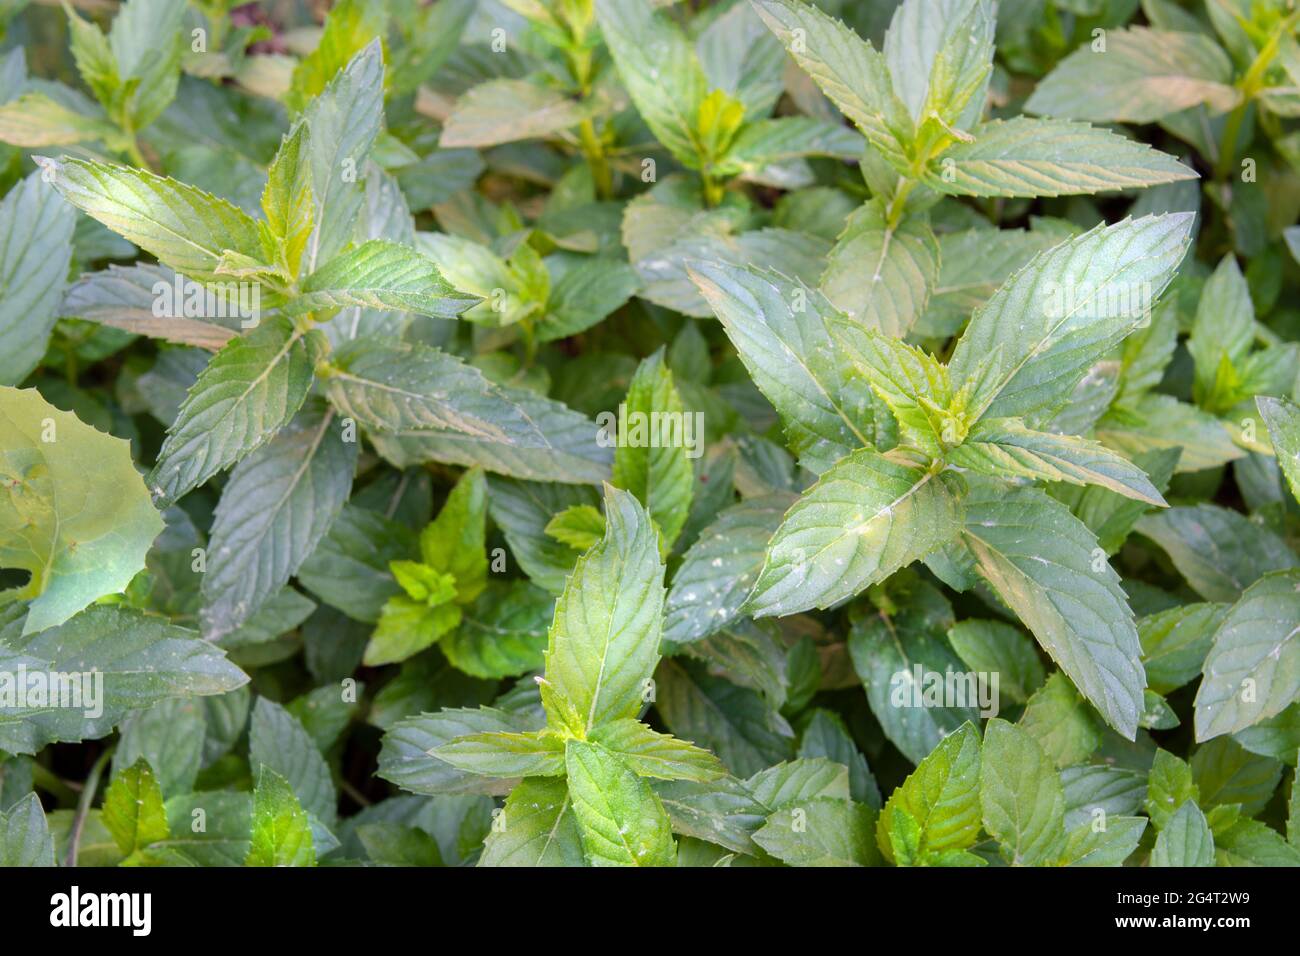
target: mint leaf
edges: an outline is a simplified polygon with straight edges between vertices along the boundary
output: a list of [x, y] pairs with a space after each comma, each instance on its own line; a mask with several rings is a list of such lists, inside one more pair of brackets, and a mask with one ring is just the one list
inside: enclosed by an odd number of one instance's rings
[[299, 410], [312, 384], [315, 365], [325, 353], [324, 337], [316, 330], [301, 332], [284, 319], [273, 319], [246, 335], [231, 341], [208, 364], [189, 391], [159, 453], [158, 461], [148, 479], [158, 504], [170, 504], [270, 439]]
[[940, 257], [938, 243], [929, 225], [922, 218], [910, 217], [899, 223], [891, 223], [884, 202], [873, 200], [853, 212], [830, 254], [819, 288], [831, 303], [844, 312], [857, 324], [895, 338], [901, 338], [908, 333], [924, 313], [931, 291], [937, 285]]
[[568, 788], [587, 860], [593, 866], [671, 866], [675, 861], [676, 847], [672, 838], [669, 820], [659, 799], [644, 780], [637, 776], [618, 755], [597, 744], [571, 739], [565, 747]]
[[152, 844], [169, 838], [169, 830], [160, 787], [148, 762], [141, 758], [133, 765], [115, 774], [105, 794], [101, 818], [123, 855], [130, 858], [139, 854]]
[[1014, 865], [1038, 865], [1060, 856], [1065, 846], [1064, 813], [1064, 794], [1055, 768], [1030, 734], [1005, 720], [995, 718], [987, 725], [980, 762], [980, 798], [985, 829], [997, 839], [1006, 858]]
[[228, 201], [172, 179], [123, 166], [78, 159], [44, 160], [42, 174], [68, 202], [157, 258], [163, 264], [197, 282], [227, 282], [218, 270], [224, 255], [229, 251], [258, 261], [263, 253], [256, 221]]
[[954, 145], [932, 161], [922, 181], [939, 192], [958, 195], [1035, 197], [1093, 193], [1145, 186], [1194, 178], [1196, 173], [1172, 157], [1087, 123], [1019, 117], [1008, 120], [994, 120], [972, 129], [973, 142]]
[[0, 268], [0, 385], [18, 385], [38, 363], [45, 351], [58, 309], [62, 284], [70, 265], [75, 215], [56, 196], [38, 174], [32, 174], [13, 187], [0, 202], [0, 235], [4, 240]]
[[601, 543], [580, 558], [557, 603], [545, 654], [546, 680], [560, 698], [568, 702], [586, 732], [611, 721], [636, 716], [659, 655], [664, 591], [658, 541], [648, 515], [630, 494], [607, 486], [605, 500], [607, 529]]
[[923, 470], [897, 455], [882, 455], [870, 449], [860, 449], [836, 464], [791, 508], [769, 543], [764, 565], [746, 606], [755, 616], [784, 615], [814, 607], [826, 607], [851, 596], [942, 546], [960, 532], [961, 505], [944, 479], [933, 470]]
[[0, 500], [0, 567], [26, 570], [31, 575], [25, 586], [0, 591], [0, 608], [12, 601], [28, 601], [24, 635], [61, 624], [101, 596], [125, 589], [133, 576], [144, 567], [145, 553], [164, 526], [131, 462], [128, 444], [84, 424], [74, 414], [51, 407], [36, 390], [21, 390], [0, 386], [3, 408], [0, 412], [0, 479], [9, 491]]
[[217, 506], [202, 587], [204, 602], [201, 618], [206, 638], [219, 639], [244, 624], [295, 574], [328, 531], [351, 490], [358, 449], [356, 443], [345, 440], [337, 415], [312, 403], [259, 450], [248, 456], [234, 469]]
[[309, 820], [288, 782], [271, 768], [263, 766], [259, 769], [253, 796], [251, 840], [244, 866], [314, 866], [317, 860]]
[[1195, 729], [1198, 742], [1242, 729], [1282, 711], [1300, 692], [1300, 643], [1295, 621], [1300, 620], [1300, 571], [1279, 571], [1266, 574], [1245, 590], [1221, 621], [1204, 664], [1204, 676], [1195, 701]]
[[1203, 103], [1216, 113], [1237, 105], [1239, 93], [1229, 85], [1232, 72], [1230, 60], [1212, 40], [1199, 34], [1133, 27], [1125, 30], [1108, 30], [1103, 50], [1087, 45], [1077, 49], [1044, 78], [1024, 106], [1029, 112], [1096, 122], [1151, 122]]
[[1201, 867], [1214, 865], [1215, 855], [1214, 841], [1204, 814], [1195, 802], [1189, 800], [1183, 803], [1166, 823], [1157, 836], [1151, 856], [1150, 865], [1164, 867]]
[[1283, 399], [1277, 399], [1261, 396], [1256, 399], [1257, 407], [1267, 426], [1279, 466], [1286, 477], [1294, 497], [1300, 502], [1300, 407]]
[[[669, 549], [678, 536], [689, 514], [695, 481], [687, 429], [690, 425], [671, 372], [664, 363], [664, 356], [661, 350], [641, 363], [629, 386], [627, 397], [619, 412], [627, 420], [626, 433], [621, 421], [614, 458], [612, 481], [616, 485], [632, 492], [645, 507], [661, 534], [665, 550]], [[697, 444], [703, 441], [703, 435], [694, 435], [693, 440]]]
[[990, 417], [1024, 417], [1031, 426], [1060, 407], [1090, 366], [1142, 322], [1145, 310], [1170, 281], [1186, 250], [1194, 217], [1174, 213], [1099, 227], [1040, 254], [1004, 284], [973, 316], [952, 357], [950, 367], [955, 387], [970, 383], [976, 390], [971, 403]]
[[1103, 560], [1097, 563], [1096, 554], [1101, 553], [1091, 532], [1057, 502], [1032, 490], [987, 487], [967, 500], [965, 540], [975, 557], [980, 572], [1110, 725], [1132, 740], [1143, 708], [1142, 691], [1146, 684], [1133, 617], [1115, 571]]
[[0, 863], [8, 867], [55, 867], [55, 852], [46, 817], [39, 798], [35, 793], [31, 793], [8, 808], [7, 813], [0, 810]]
[[698, 263], [692, 266], [692, 279], [721, 322], [758, 387], [780, 413], [791, 446], [810, 469], [821, 472], [849, 452], [872, 443], [872, 398], [865, 384], [854, 380], [850, 364], [833, 349], [825, 322], [835, 312], [825, 300], [796, 281], [733, 266]]
[[[887, 861], [900, 863], [948, 865], [965, 861], [953, 851], [967, 851], [978, 839], [980, 820], [981, 741], [973, 725], [966, 724], [947, 737], [929, 754], [894, 792], [881, 812], [877, 825], [877, 842]], [[906, 850], [910, 858], [900, 859], [900, 850]]]

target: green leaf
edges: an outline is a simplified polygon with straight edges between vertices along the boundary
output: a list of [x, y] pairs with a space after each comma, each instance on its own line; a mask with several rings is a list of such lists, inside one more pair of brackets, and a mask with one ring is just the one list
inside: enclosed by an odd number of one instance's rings
[[298, 570], [298, 580], [319, 600], [342, 611], [354, 620], [369, 623], [377, 621], [387, 600], [401, 592], [390, 571], [390, 562], [416, 555], [416, 537], [413, 531], [381, 514], [351, 504], [344, 507], [326, 535]]
[[1195, 393], [1197, 404], [1210, 411], [1219, 411], [1236, 403], [1236, 396], [1223, 396], [1218, 387], [1224, 366], [1230, 369], [1243, 368], [1255, 336], [1255, 319], [1250, 290], [1234, 256], [1230, 253], [1225, 255], [1204, 285], [1197, 303], [1195, 319], [1187, 345], [1195, 366]]
[[431, 751], [431, 755], [459, 769], [482, 775], [508, 778], [563, 775], [565, 771], [565, 741], [558, 736], [545, 732], [505, 732], [495, 731], [457, 737]]
[[422, 829], [383, 822], [358, 825], [357, 836], [371, 861], [385, 865], [430, 867], [445, 865], [436, 840]]
[[967, 619], [956, 623], [948, 632], [948, 639], [954, 651], [972, 671], [998, 675], [998, 691], [1000, 699], [1023, 704], [1044, 682], [1044, 670], [1033, 642], [1020, 631], [1003, 622], [992, 620]]
[[1141, 808], [1147, 794], [1147, 773], [1103, 764], [1091, 764], [1067, 768], [1061, 772], [1067, 807], [1066, 826], [1072, 832], [1081, 825], [1099, 823], [1103, 814], [1109, 817], [1132, 815]]
[[932, 861], [951, 851], [965, 850], [974, 845], [979, 836], [980, 816], [981, 745], [979, 735], [973, 725], [966, 724], [942, 740], [891, 795], [880, 815], [877, 827], [877, 841], [887, 861], [896, 863], [900, 846], [893, 836], [896, 826], [906, 827], [908, 817], [915, 828], [914, 850], [916, 862]]
[[0, 204], [0, 335], [0, 385], [18, 385], [35, 368], [46, 350], [72, 254], [72, 242], [75, 214], [63, 203], [56, 200], [55, 194], [36, 172], [14, 185]]
[[951, 413], [962, 403], [953, 393], [947, 368], [927, 351], [850, 319], [834, 317], [827, 323], [833, 339], [864, 377], [876, 395], [888, 408], [898, 425], [900, 443], [935, 456], [943, 455], [965, 427], [959, 416]]
[[145, 554], [164, 525], [131, 461], [129, 443], [102, 433], [46, 403], [36, 389], [21, 390], [0, 386], [0, 449], [0, 482], [8, 489], [0, 501], [0, 567], [27, 570], [31, 576], [25, 586], [0, 592], [0, 608], [14, 600], [29, 601], [23, 632], [28, 634], [63, 623], [100, 596], [124, 590], [134, 575], [144, 567]]
[[308, 815], [299, 802], [287, 780], [268, 766], [263, 765], [259, 769], [254, 790], [250, 847], [244, 866], [315, 866], [316, 854]]
[[1070, 682], [1059, 672], [1055, 672], [1029, 700], [1018, 722], [1019, 727], [1031, 735], [1056, 766], [1063, 768], [1084, 762], [1102, 745], [1104, 729], [1091, 708], [1082, 699]]
[[1144, 321], [1151, 304], [1169, 282], [1186, 251], [1195, 217], [1190, 214], [1170, 214], [1100, 226], [1036, 256], [1027, 266], [1010, 278], [974, 316], [955, 350], [950, 366], [954, 387], [970, 384], [975, 390], [971, 406], [990, 417], [1023, 417], [1032, 428], [1060, 408], [1092, 364]]
[[525, 79], [502, 78], [475, 85], [463, 94], [444, 123], [439, 145], [444, 148], [464, 147], [483, 148], [529, 139], [549, 139], [589, 118], [591, 106], [567, 97], [562, 91]]
[[857, 160], [865, 145], [860, 135], [838, 124], [833, 124], [814, 117], [789, 116], [757, 121], [744, 126], [731, 144], [724, 160], [715, 167], [715, 173], [725, 176], [760, 173], [766, 166], [787, 162], [805, 156], [825, 156], [846, 160]]
[[883, 200], [874, 199], [853, 212], [830, 254], [819, 286], [823, 295], [857, 324], [895, 338], [901, 338], [909, 332], [924, 312], [931, 292], [938, 280], [940, 255], [938, 243], [928, 223], [922, 218], [910, 217], [891, 225]]
[[510, 792], [510, 784], [460, 770], [431, 755], [431, 751], [456, 738], [486, 732], [522, 733], [537, 729], [536, 723], [524, 716], [488, 707], [473, 708], [451, 708], [398, 721], [387, 730], [379, 758], [379, 776], [411, 792], [423, 794], [504, 794]]
[[130, 167], [79, 159], [54, 160], [42, 159], [42, 175], [71, 204], [157, 258], [162, 263], [196, 282], [226, 282], [230, 278], [219, 273], [218, 267], [227, 251], [259, 261], [263, 254], [257, 222], [233, 204], [190, 185]]
[[871, 391], [865, 382], [857, 380], [851, 364], [833, 346], [825, 324], [835, 311], [820, 295], [778, 274], [722, 264], [695, 262], [690, 266], [692, 279], [721, 322], [755, 383], [781, 415], [789, 443], [804, 465], [819, 473], [855, 449], [870, 445], [874, 436]]
[[702, 452], [703, 435], [693, 435], [694, 449], [688, 441], [687, 428], [689, 422], [671, 372], [664, 362], [664, 353], [661, 349], [641, 363], [630, 384], [625, 402], [621, 404], [612, 479], [613, 484], [633, 493], [644, 506], [662, 537], [664, 550], [669, 550], [681, 531], [689, 514], [695, 481], [691, 455]]
[[601, 257], [587, 259], [567, 265], [552, 285], [546, 305], [546, 313], [536, 327], [537, 340], [544, 342], [567, 338], [594, 326], [624, 305], [640, 287], [641, 283], [636, 271], [626, 264]]
[[546, 778], [532, 778], [522, 782], [512, 791], [503, 808], [504, 828], [493, 827], [485, 841], [479, 866], [580, 866], [584, 865], [583, 844], [566, 781]]
[[183, 20], [187, 5], [181, 0], [129, 0], [120, 7], [108, 39], [124, 89], [133, 91], [124, 111], [132, 129], [140, 129], [152, 123], [174, 99], [179, 81], [182, 38], [185, 34]]
[[1278, 832], [1258, 821], [1243, 819], [1238, 821], [1225, 831], [1215, 834], [1216, 866], [1228, 866], [1300, 867], [1300, 851], [1286, 842]]
[[249, 727], [249, 760], [252, 767], [265, 766], [284, 778], [305, 809], [313, 814], [328, 826], [332, 826], [337, 817], [337, 798], [330, 771], [314, 742], [298, 720], [279, 704], [261, 696], [254, 707]]
[[850, 801], [823, 797], [813, 799], [799, 805], [779, 810], [768, 817], [766, 823], [753, 834], [753, 840], [769, 854], [790, 866], [869, 866], [879, 864], [879, 853], [872, 838], [877, 815], [870, 807]]
[[667, 780], [689, 780], [702, 783], [712, 781], [726, 775], [726, 770], [718, 759], [707, 751], [672, 736], [656, 732], [640, 721], [630, 718], [623, 718], [600, 726], [593, 731], [591, 740], [618, 755], [624, 764], [639, 776]]
[[580, 553], [587, 550], [599, 542], [604, 533], [605, 523], [603, 514], [593, 505], [573, 505], [556, 514], [545, 526], [543, 533]]
[[1151, 856], [1150, 865], [1160, 867], [1206, 867], [1214, 865], [1215, 857], [1214, 840], [1204, 814], [1194, 801], [1188, 800], [1182, 804], [1157, 835]]
[[978, 569], [1078, 688], [1114, 729], [1133, 740], [1143, 708], [1142, 691], [1146, 684], [1132, 612], [1118, 579], [1090, 531], [1058, 502], [1030, 488], [1010, 489], [984, 485], [967, 500], [966, 542], [974, 554]]
[[1145, 516], [1136, 524], [1136, 531], [1154, 541], [1168, 554], [1174, 565], [1195, 591], [1208, 601], [1234, 602], [1244, 590], [1266, 573], [1296, 567], [1300, 562], [1284, 541], [1270, 530], [1253, 523], [1237, 512], [1211, 504], [1173, 507], [1166, 511]]
[[350, 60], [345, 69], [337, 73], [321, 93], [305, 107], [303, 116], [310, 130], [309, 160], [315, 226], [305, 252], [302, 268], [308, 273], [337, 256], [353, 240], [353, 228], [365, 199], [361, 175], [382, 123], [384, 80], [384, 66], [381, 42], [377, 37]]
[[[963, 674], [961, 664], [943, 637], [953, 623], [952, 609], [937, 588], [922, 582], [899, 594], [901, 607], [895, 614], [869, 613], [855, 614], [847, 643], [853, 666], [865, 690], [872, 711], [887, 738], [913, 763], [919, 763], [946, 737], [968, 721], [977, 721], [980, 698], [977, 675]], [[933, 697], [933, 690], [952, 686], [954, 697]]]
[[1179, 473], [1191, 472], [1214, 468], [1245, 456], [1246, 452], [1234, 443], [1227, 429], [1217, 418], [1191, 405], [1164, 394], [1142, 395], [1133, 408], [1125, 408], [1120, 415], [1113, 411], [1097, 423], [1096, 437], [1110, 447], [1135, 458], [1144, 452], [1177, 448], [1182, 450], [1175, 470]]
[[201, 616], [205, 637], [211, 640], [227, 635], [248, 621], [291, 578], [323, 538], [342, 509], [351, 490], [358, 449], [356, 441], [347, 441], [334, 412], [313, 403], [262, 447], [239, 463], [232, 473], [215, 512], [202, 587], [204, 605]]
[[447, 604], [431, 607], [425, 602], [414, 600], [405, 595], [397, 595], [388, 599], [381, 610], [379, 620], [363, 655], [363, 663], [371, 667], [404, 661], [431, 646], [458, 626], [464, 614], [458, 606]]
[[646, 783], [617, 755], [597, 744], [571, 738], [566, 744], [566, 764], [569, 792], [587, 860], [592, 866], [672, 866], [677, 853], [668, 817], [659, 799]]
[[[1066, 504], [1097, 536], [1099, 545], [1109, 554], [1118, 553], [1141, 516], [1150, 510], [1149, 504], [1132, 496], [1114, 492], [1101, 485], [1076, 486], [1059, 483], [1046, 489], [1052, 496]], [[1167, 489], [1181, 452], [1178, 447], [1154, 450], [1136, 454], [1130, 467], [1140, 471], [1156, 491], [1162, 493]]]
[[812, 758], [786, 761], [752, 775], [744, 783], [757, 801], [772, 810], [778, 810], [809, 800], [822, 797], [840, 800], [849, 800], [849, 783], [846, 768], [825, 759]]
[[409, 312], [450, 319], [477, 303], [477, 299], [459, 294], [442, 278], [435, 263], [412, 248], [402, 244], [381, 239], [372, 239], [335, 257], [310, 274], [303, 283], [301, 294], [292, 300], [287, 310], [291, 314], [350, 307]]
[[755, 0], [754, 7], [772, 32], [780, 39], [796, 62], [829, 98], [868, 138], [872, 145], [896, 162], [905, 163], [904, 150], [915, 132], [908, 109], [895, 93], [885, 57], [841, 22], [830, 17], [815, 7], [795, 0]]
[[1079, 47], [1039, 83], [1024, 107], [1029, 112], [1089, 121], [1148, 123], [1204, 103], [1213, 112], [1222, 112], [1236, 105], [1241, 95], [1232, 86], [1232, 63], [1213, 40], [1198, 34], [1133, 27], [1122, 30], [1106, 30], [1100, 50], [1096, 41]]
[[273, 319], [223, 347], [198, 377], [186, 397], [164, 443], [148, 481], [160, 506], [171, 503], [269, 440], [275, 432], [288, 423], [302, 405], [311, 386], [315, 366], [327, 349], [324, 337], [319, 331], [300, 332], [285, 319]]
[[440, 572], [453, 575], [456, 585], [456, 599], [458, 603], [470, 603], [487, 587], [488, 562], [486, 554], [487, 485], [483, 470], [475, 468], [464, 473], [450, 492], [436, 519], [424, 528], [420, 536], [420, 548], [425, 564]]
[[981, 0], [950, 0], [940, 3], [911, 1], [896, 6], [884, 41], [884, 53], [894, 85], [919, 129], [936, 120], [945, 130], [949, 125], [968, 126], [982, 111], [993, 60], [995, 5]]
[[220, 695], [246, 684], [249, 678], [226, 659], [222, 652], [192, 632], [122, 607], [93, 606], [60, 626], [25, 636], [21, 634], [21, 608], [0, 609], [0, 660], [10, 672], [21, 663], [28, 670], [75, 674], [102, 673], [102, 686], [82, 690], [84, 707], [0, 706], [0, 750], [16, 753], [33, 753], [52, 741], [74, 741], [105, 736], [129, 712], [169, 698]]
[[70, 7], [67, 7], [70, 49], [79, 74], [101, 104], [106, 106], [117, 105], [122, 86], [117, 60], [106, 36], [97, 24], [84, 19]]
[[281, 263], [292, 277], [297, 277], [300, 271], [303, 253], [314, 226], [311, 184], [309, 125], [298, 122], [282, 140], [279, 148], [269, 167], [267, 182], [260, 198], [267, 227], [279, 246]]
[[1007, 860], [1014, 865], [1034, 866], [1055, 859], [1065, 848], [1064, 812], [1065, 806], [1063, 791], [1055, 768], [1029, 732], [995, 717], [987, 724], [980, 763], [980, 798], [985, 829], [998, 841]]
[[454, 356], [428, 346], [368, 336], [349, 342], [332, 354], [324, 385], [332, 402], [344, 414], [369, 429], [394, 432], [410, 429], [447, 429], [494, 440], [540, 443], [544, 440], [523, 409], [485, 379], [480, 371]]
[[1195, 699], [1195, 729], [1198, 742], [1240, 730], [1281, 712], [1300, 695], [1300, 611], [1300, 571], [1280, 571], [1263, 575], [1243, 593], [1223, 618], [1204, 665], [1204, 675]]
[[123, 855], [129, 857], [140, 852], [151, 844], [167, 839], [170, 835], [161, 790], [152, 769], [143, 757], [133, 765], [117, 773], [106, 790], [101, 818]]
[[404, 468], [431, 461], [470, 467], [479, 466], [499, 474], [531, 480], [595, 485], [609, 478], [612, 453], [598, 438], [598, 427], [591, 419], [528, 389], [500, 385], [481, 417], [504, 428], [515, 410], [501, 408], [501, 401], [518, 409], [525, 423], [523, 428], [509, 428], [504, 439], [437, 427], [406, 428], [392, 432], [374, 432], [369, 436], [379, 452], [394, 466]]
[[698, 166], [704, 156], [698, 131], [700, 107], [705, 98], [707, 82], [693, 48], [677, 26], [655, 10], [648, 0], [595, 0], [594, 7], [603, 37], [630, 97], [657, 140], [678, 159], [689, 166]]
[[1259, 396], [1256, 400], [1256, 405], [1267, 426], [1278, 463], [1290, 486], [1294, 498], [1300, 502], [1300, 407], [1284, 399]]
[[790, 504], [790, 496], [780, 493], [748, 499], [726, 509], [705, 529], [687, 551], [675, 573], [667, 601], [664, 637], [674, 643], [685, 644], [700, 640], [725, 628], [741, 616], [741, 609], [763, 564], [767, 544]]
[[370, 42], [384, 35], [386, 30], [387, 12], [385, 5], [371, 0], [342, 0], [329, 10], [319, 41], [315, 48], [298, 62], [293, 72], [287, 98], [289, 106], [295, 110], [301, 110], [307, 101], [321, 93], [340, 70], [344, 69], [350, 59]]
[[154, 773], [164, 797], [191, 792], [203, 758], [207, 724], [202, 700], [177, 699], [163, 701], [149, 708], [130, 715], [122, 724], [118, 747], [113, 756], [114, 771], [119, 772], [142, 760], [146, 761]]
[[787, 615], [811, 608], [827, 608], [934, 551], [960, 533], [961, 504], [939, 475], [907, 463], [905, 459], [863, 448], [834, 465], [791, 508], [769, 544], [766, 561], [745, 608], [756, 616]]
[[15, 146], [32, 149], [54, 146], [66, 146], [95, 141], [112, 142], [120, 133], [116, 126], [100, 116], [83, 112], [42, 92], [30, 91], [0, 106], [0, 141]]
[[1184, 761], [1169, 752], [1159, 749], [1156, 753], [1148, 775], [1147, 794], [1144, 805], [1147, 815], [1158, 830], [1164, 828], [1179, 808], [1187, 802], [1195, 803], [1199, 798], [1199, 792], [1194, 782], [1190, 766]]
[[494, 679], [516, 676], [541, 669], [547, 640], [547, 630], [553, 614], [554, 599], [549, 593], [525, 581], [491, 582], [475, 602], [466, 608], [460, 626], [441, 640], [439, 649], [457, 669], [476, 677]]
[[677, 737], [692, 740], [716, 754], [728, 769], [737, 774], [752, 774], [792, 755], [794, 734], [786, 720], [755, 690], [704, 673], [696, 666], [670, 659], [662, 661], [656, 674], [655, 708], [664, 723]]
[[156, 288], [169, 290], [162, 295], [175, 301], [176, 274], [166, 267], [142, 263], [127, 267], [111, 265], [105, 270], [84, 275], [67, 289], [60, 312], [124, 332], [157, 338], [170, 342], [216, 351], [236, 336], [241, 320], [238, 316], [201, 318], [187, 318], [173, 314], [184, 309], [173, 306], [171, 315], [155, 316]]
[[605, 500], [607, 528], [602, 542], [579, 559], [556, 605], [545, 657], [547, 682], [572, 706], [586, 731], [617, 719], [637, 716], [642, 706], [645, 691], [659, 657], [664, 589], [657, 537], [648, 515], [630, 494], [607, 486]]
[[1104, 827], [1098, 829], [1092, 821], [1082, 823], [1067, 834], [1067, 842], [1060, 861], [1068, 866], [1121, 866], [1137, 849], [1148, 822], [1144, 817], [1112, 816], [1106, 819]]
[[1103, 129], [1084, 123], [1019, 117], [982, 124], [973, 130], [974, 142], [956, 144], [930, 163], [921, 181], [939, 192], [956, 195], [1033, 197], [1096, 193], [1196, 178], [1197, 173], [1171, 156]]
[[994, 476], [1017, 475], [1034, 479], [1104, 487], [1125, 497], [1162, 507], [1166, 506], [1165, 500], [1144, 472], [1134, 464], [1097, 443], [1086, 439], [1037, 431], [1027, 428], [1017, 419], [985, 419], [976, 424], [965, 440], [953, 453], [950, 459], [954, 464]]
[[39, 797], [35, 793], [31, 793], [9, 807], [8, 812], [0, 811], [0, 865], [7, 867], [52, 867], [56, 865], [54, 845]]
[[1199, 790], [1198, 803], [1205, 808], [1238, 807], [1243, 816], [1254, 816], [1263, 812], [1273, 796], [1281, 779], [1283, 768], [1281, 761], [1249, 752], [1230, 737], [1220, 736], [1196, 748], [1190, 760], [1194, 780]]
[[823, 708], [816, 708], [801, 733], [798, 755], [801, 759], [823, 757], [848, 768], [851, 800], [879, 809], [882, 800], [879, 787], [866, 761], [839, 715]]

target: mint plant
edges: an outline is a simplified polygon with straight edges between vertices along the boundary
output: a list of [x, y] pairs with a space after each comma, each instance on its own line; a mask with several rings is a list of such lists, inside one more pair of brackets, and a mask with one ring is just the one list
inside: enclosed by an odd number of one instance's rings
[[1300, 226], [1300, 17], [1280, 2], [996, 5], [987, 0], [653, 2], [649, 0], [341, 0], [322, 10], [177, 0], [128, 0], [112, 11], [20, 5], [0, 13], [0, 864], [16, 866], [1300, 866]]

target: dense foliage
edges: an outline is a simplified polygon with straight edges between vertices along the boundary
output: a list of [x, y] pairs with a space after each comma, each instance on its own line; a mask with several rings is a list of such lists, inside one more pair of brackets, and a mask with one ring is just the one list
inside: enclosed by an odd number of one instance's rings
[[293, 0], [131, 0], [70, 6], [5, 3], [0, 112], [0, 863], [10, 865], [1300, 865], [1300, 406], [1300, 73], [1299, 14], [1276, 0], [723, 0], [345, 0], [316, 12]]

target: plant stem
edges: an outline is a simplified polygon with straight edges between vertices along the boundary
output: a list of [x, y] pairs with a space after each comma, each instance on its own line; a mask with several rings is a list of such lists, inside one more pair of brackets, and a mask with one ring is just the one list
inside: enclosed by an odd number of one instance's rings
[[1282, 37], [1288, 35], [1300, 16], [1300, 10], [1289, 16], [1278, 25], [1258, 53], [1245, 73], [1236, 85], [1241, 94], [1241, 103], [1230, 113], [1225, 125], [1218, 160], [1215, 166], [1215, 178], [1226, 181], [1232, 169], [1233, 162], [1236, 158], [1237, 142], [1246, 111], [1252, 99], [1263, 86], [1266, 72], [1276, 56]]
[[69, 843], [64, 865], [68, 867], [76, 867], [80, 837], [103, 772], [113, 754], [115, 746], [109, 746], [97, 759], [86, 780], [77, 805], [69, 836]]
[[612, 173], [601, 141], [595, 130], [593, 121], [589, 118], [583, 120], [578, 127], [584, 156], [589, 166], [598, 196], [602, 199], [610, 199], [613, 194]]
[[32, 762], [33, 785], [51, 794], [62, 804], [74, 804], [77, 800], [77, 793], [66, 783], [48, 768], [41, 764]]

